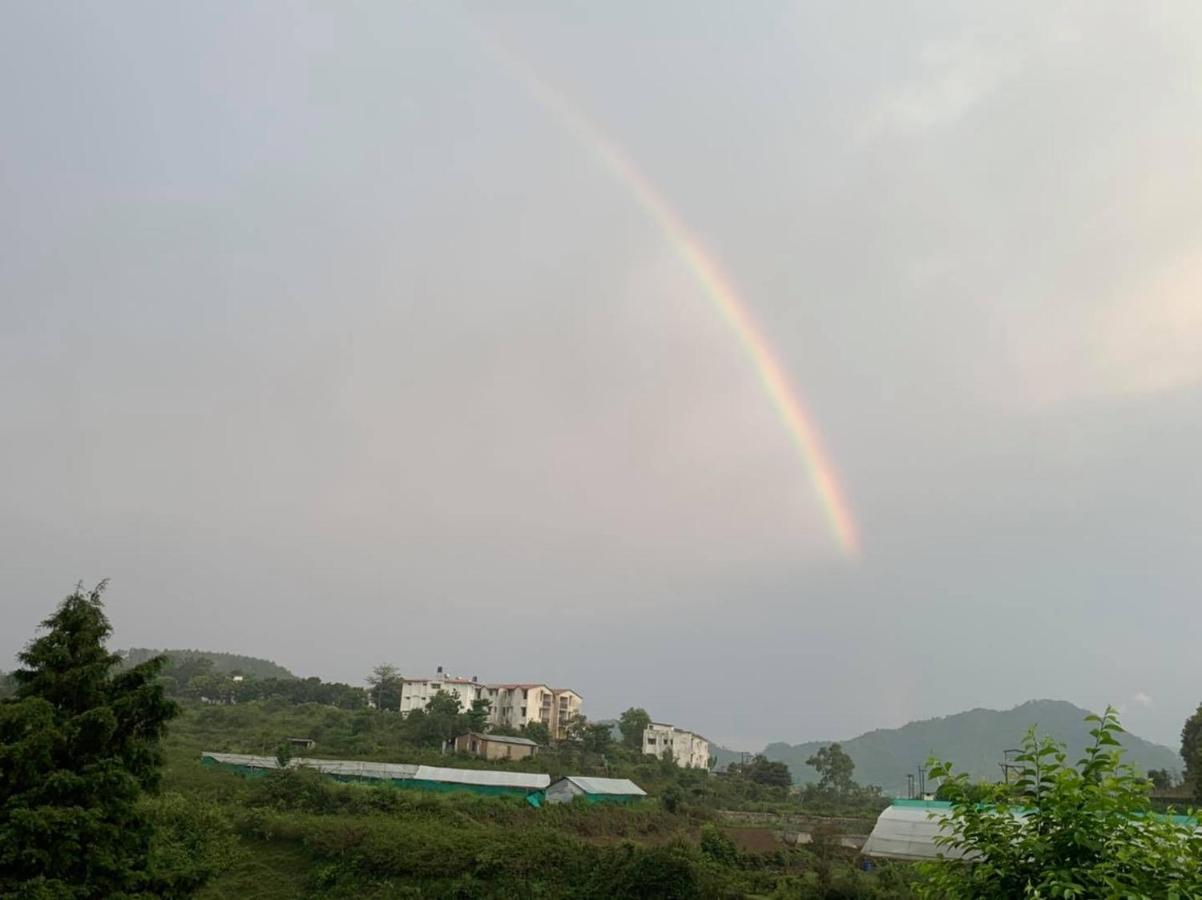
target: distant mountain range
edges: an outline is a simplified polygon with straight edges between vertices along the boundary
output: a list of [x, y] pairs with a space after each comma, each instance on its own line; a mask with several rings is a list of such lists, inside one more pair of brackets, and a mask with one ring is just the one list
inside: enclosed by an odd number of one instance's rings
[[[1006, 749], [1017, 747], [1029, 726], [1067, 745], [1070, 760], [1075, 761], [1090, 741], [1089, 726], [1083, 719], [1090, 712], [1065, 701], [1033, 700], [1006, 711], [975, 709], [953, 715], [913, 722], [896, 729], [879, 729], [839, 742], [855, 763], [854, 779], [861, 784], [877, 784], [891, 795], [905, 795], [907, 776], [932, 755], [952, 762], [955, 770], [967, 772], [975, 779], [999, 780], [999, 764]], [[1179, 773], [1182, 767], [1179, 755], [1171, 749], [1128, 734], [1123, 736], [1124, 759], [1139, 770], [1166, 769]], [[817, 741], [800, 744], [772, 743], [762, 751], [770, 760], [786, 762], [796, 783], [816, 781], [818, 776], [804, 761], [832, 741]], [[738, 760], [742, 754], [714, 745], [710, 751], [719, 757], [719, 766]]]
[[122, 654], [126, 665], [136, 665], [159, 655], [166, 655], [176, 667], [187, 661], [202, 658], [212, 661], [214, 673], [226, 675], [235, 673], [258, 679], [276, 678], [281, 679], [293, 679], [297, 677], [287, 669], [272, 661], [260, 658], [222, 652], [188, 649], [169, 649], [131, 648]]

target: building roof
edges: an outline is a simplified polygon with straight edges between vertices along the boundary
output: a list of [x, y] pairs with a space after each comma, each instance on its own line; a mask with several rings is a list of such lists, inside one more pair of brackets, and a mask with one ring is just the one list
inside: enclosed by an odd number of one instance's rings
[[496, 770], [461, 769], [426, 766], [418, 766], [415, 778], [421, 780], [448, 783], [525, 788], [535, 790], [546, 788], [550, 782], [549, 774], [541, 773], [531, 773]]
[[240, 765], [255, 768], [264, 768], [273, 769], [280, 767], [275, 757], [240, 754], [209, 752], [202, 752], [202, 758], [209, 758], [217, 762], [232, 765]]
[[690, 731], [667, 723], [656, 722], [652, 721], [649, 727], [653, 727], [670, 729], [677, 733], [690, 735], [707, 743], [712, 743], [700, 733]]
[[[457, 784], [514, 787], [535, 790], [546, 788], [551, 781], [548, 774], [489, 770], [463, 769], [362, 761], [332, 760], [297, 757], [289, 761], [289, 767], [301, 767], [312, 768], [324, 774], [388, 780], [411, 779]], [[274, 757], [205, 752], [201, 755], [220, 763], [267, 769], [280, 768]]]
[[486, 686], [477, 681], [460, 677], [434, 676], [430, 677], [402, 678], [402, 683], [441, 683], [471, 685]]
[[504, 689], [506, 690], [519, 689], [527, 690], [540, 687], [552, 690], [546, 683], [491, 683], [484, 686], [493, 689]]
[[[418, 768], [417, 764], [400, 764], [369, 761], [354, 761], [299, 757], [293, 757], [288, 763], [289, 768], [305, 767], [314, 769], [324, 774], [388, 780], [397, 779], [413, 779]], [[281, 768], [274, 757], [240, 754], [205, 752], [201, 755], [219, 763], [263, 769], [274, 769]]]
[[323, 774], [350, 777], [387, 780], [408, 780], [414, 778], [419, 767], [415, 764], [401, 764], [364, 761], [351, 761], [299, 758], [294, 761], [299, 765], [315, 769]]
[[646, 796], [646, 792], [637, 785], [628, 779], [578, 776], [566, 776], [560, 781], [569, 781], [588, 795], [609, 795]]
[[531, 746], [535, 747], [539, 746], [535, 741], [522, 737], [474, 732], [467, 732], [468, 735], [483, 740], [525, 746]]

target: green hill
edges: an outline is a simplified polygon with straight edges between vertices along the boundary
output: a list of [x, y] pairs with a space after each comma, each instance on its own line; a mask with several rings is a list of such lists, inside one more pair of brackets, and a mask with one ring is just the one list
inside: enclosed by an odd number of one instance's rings
[[132, 648], [122, 653], [126, 665], [136, 665], [158, 655], [166, 655], [170, 660], [173, 667], [177, 668], [189, 661], [206, 658], [212, 662], [214, 673], [223, 675], [237, 673], [250, 678], [261, 679], [273, 678], [286, 679], [293, 679], [297, 677], [287, 669], [274, 662], [265, 659], [228, 653], [189, 649], [167, 649]]
[[[969, 772], [974, 778], [999, 780], [1004, 749], [1017, 747], [1027, 728], [1035, 724], [1040, 732], [1067, 744], [1070, 758], [1076, 760], [1090, 740], [1089, 725], [1082, 720], [1089, 712], [1065, 701], [1033, 700], [1006, 711], [975, 709], [945, 717], [912, 722], [898, 729], [878, 729], [839, 743], [855, 763], [855, 780], [862, 784], [879, 784], [888, 794], [905, 795], [907, 773], [913, 772], [932, 755], [952, 761], [956, 770]], [[1182, 762], [1175, 751], [1129, 734], [1124, 736], [1125, 759], [1141, 771], [1156, 768], [1180, 772]], [[787, 763], [797, 783], [816, 781], [818, 776], [804, 761], [830, 740], [793, 745], [773, 742], [763, 751], [768, 758]]]

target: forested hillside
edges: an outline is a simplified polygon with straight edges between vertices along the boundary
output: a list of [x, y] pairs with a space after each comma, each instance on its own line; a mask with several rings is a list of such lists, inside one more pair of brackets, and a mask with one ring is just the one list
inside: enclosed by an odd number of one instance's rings
[[[1035, 724], [1041, 733], [1067, 744], [1070, 760], [1079, 757], [1089, 740], [1089, 725], [1082, 720], [1089, 712], [1065, 701], [1033, 700], [1006, 711], [976, 709], [944, 717], [913, 722], [896, 729], [879, 729], [839, 743], [855, 763], [855, 779], [862, 784], [876, 784], [893, 795], [904, 795], [907, 775], [933, 755], [952, 762], [956, 770], [968, 772], [975, 779], [998, 780], [1001, 774], [998, 764], [1007, 748], [1018, 747], [1027, 728]], [[1127, 760], [1142, 771], [1158, 768], [1180, 773], [1182, 766], [1177, 752], [1127, 733], [1122, 738]], [[817, 781], [817, 775], [805, 762], [829, 740], [792, 745], [773, 742], [763, 752], [770, 759], [786, 762], [798, 783]]]
[[260, 658], [229, 653], [190, 649], [167, 649], [131, 648], [123, 653], [126, 664], [131, 666], [139, 664], [158, 655], [167, 655], [173, 668], [180, 668], [191, 662], [206, 659], [212, 661], [212, 673], [223, 675], [240, 674], [247, 677], [262, 679], [272, 678], [281, 679], [289, 679], [297, 677], [286, 668], [272, 661]]

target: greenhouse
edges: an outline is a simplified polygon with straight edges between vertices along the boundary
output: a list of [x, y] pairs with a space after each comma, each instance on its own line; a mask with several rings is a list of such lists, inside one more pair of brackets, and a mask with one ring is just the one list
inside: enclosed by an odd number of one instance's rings
[[[337, 760], [297, 757], [288, 761], [287, 768], [311, 768], [337, 781], [348, 782], [387, 783], [399, 788], [433, 791], [464, 791], [487, 795], [541, 795], [550, 783], [548, 774], [481, 769], [465, 769], [406, 764]], [[281, 766], [275, 757], [240, 754], [205, 752], [200, 756], [203, 765], [230, 770], [247, 777], [258, 777]]]

